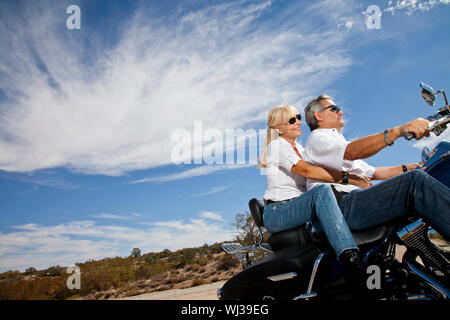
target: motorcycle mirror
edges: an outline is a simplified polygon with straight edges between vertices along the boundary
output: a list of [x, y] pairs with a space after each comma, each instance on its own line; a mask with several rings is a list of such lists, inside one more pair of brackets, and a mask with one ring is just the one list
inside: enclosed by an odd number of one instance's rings
[[422, 82], [420, 83], [421, 93], [421, 94], [425, 101], [431, 106], [433, 106], [435, 101], [434, 89], [430, 86]]
[[429, 158], [431, 154], [431, 151], [428, 149], [430, 148], [424, 147], [422, 151], [422, 156], [421, 154], [422, 162], [426, 162]]

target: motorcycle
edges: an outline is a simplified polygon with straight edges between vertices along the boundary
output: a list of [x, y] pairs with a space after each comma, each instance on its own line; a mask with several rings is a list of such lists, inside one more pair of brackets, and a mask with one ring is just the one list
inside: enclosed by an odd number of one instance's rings
[[[242, 262], [243, 270], [225, 283], [217, 292], [219, 300], [318, 300], [322, 301], [356, 299], [357, 293], [345, 277], [342, 264], [335, 256], [317, 221], [309, 221], [305, 224], [296, 228], [271, 234], [265, 242], [262, 229], [265, 200], [253, 198], [249, 202], [249, 208], [260, 235], [259, 242], [245, 247], [239, 243], [225, 243], [221, 246], [227, 253], [235, 255]], [[404, 217], [367, 230], [351, 232], [360, 250], [360, 255], [367, 268], [368, 279], [366, 284], [369, 290], [373, 289], [375, 299], [396, 300], [442, 300], [450, 299], [450, 247], [448, 242], [440, 236], [424, 220]], [[441, 141], [431, 152], [427, 147], [422, 150], [422, 169], [446, 186], [450, 188], [450, 141]], [[421, 95], [430, 106], [434, 106], [436, 94], [442, 94], [446, 104], [437, 113], [427, 118], [430, 122], [428, 130], [438, 136], [445, 131], [450, 120], [450, 108], [444, 90], [435, 91], [428, 85], [420, 83]], [[406, 250], [399, 261], [396, 255], [397, 250]], [[405, 139], [410, 140], [415, 136], [411, 134], [405, 134]]]

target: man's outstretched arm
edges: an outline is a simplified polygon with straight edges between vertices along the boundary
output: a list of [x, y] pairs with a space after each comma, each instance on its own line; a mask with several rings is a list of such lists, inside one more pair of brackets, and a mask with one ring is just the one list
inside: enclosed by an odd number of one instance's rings
[[[384, 132], [380, 132], [380, 133], [364, 137], [364, 138], [357, 139], [348, 144], [344, 156], [344, 160], [351, 160], [364, 159], [374, 155], [387, 146], [385, 138]], [[412, 132], [415, 134], [415, 138], [418, 140], [425, 136], [429, 136], [429, 132], [426, 130], [429, 123], [430, 122], [420, 117], [405, 124], [389, 129], [387, 133], [387, 140], [391, 143], [408, 132]]]

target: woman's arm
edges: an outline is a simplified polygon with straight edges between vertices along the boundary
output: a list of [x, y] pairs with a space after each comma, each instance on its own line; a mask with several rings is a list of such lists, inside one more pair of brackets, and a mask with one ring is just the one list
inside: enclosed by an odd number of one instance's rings
[[[308, 163], [303, 160], [299, 160], [296, 165], [291, 168], [291, 172], [304, 177], [310, 179], [333, 183], [342, 183], [343, 173], [338, 171], [308, 164]], [[362, 188], [366, 188], [372, 185], [370, 178], [359, 174], [349, 173], [347, 178], [349, 178], [348, 183], [355, 185]]]
[[[384, 180], [398, 175], [403, 173], [403, 167], [401, 166], [395, 166], [391, 167], [378, 167], [374, 168], [376, 169], [374, 174], [372, 178], [374, 180]], [[421, 163], [415, 163], [406, 165], [408, 171], [411, 170], [415, 169]]]

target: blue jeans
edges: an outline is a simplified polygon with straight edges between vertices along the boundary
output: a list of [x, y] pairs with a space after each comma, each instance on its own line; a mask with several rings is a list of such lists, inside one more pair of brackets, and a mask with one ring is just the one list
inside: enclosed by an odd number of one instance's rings
[[343, 197], [340, 203], [340, 207], [350, 229], [355, 230], [360, 230], [376, 226], [398, 217], [410, 214], [416, 214], [425, 221], [431, 224], [432, 227], [446, 239], [450, 241], [450, 189], [426, 173], [421, 170], [413, 170], [382, 182], [366, 189], [362, 189], [353, 191]]
[[348, 249], [358, 249], [356, 244], [345, 220], [340, 210], [333, 192], [329, 185], [321, 185], [284, 204], [271, 203], [264, 208], [263, 216], [264, 225], [269, 232], [273, 233], [294, 228], [299, 226], [311, 219], [316, 218], [318, 219], [327, 237], [330, 244], [333, 248], [337, 257], [344, 251]]

